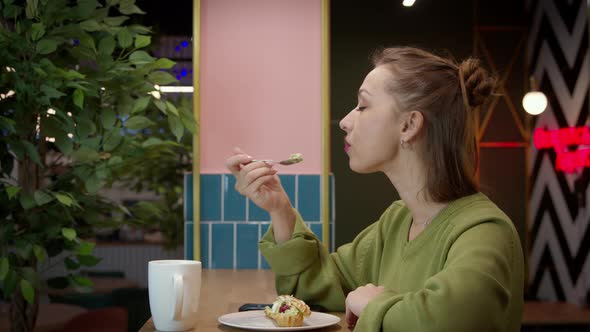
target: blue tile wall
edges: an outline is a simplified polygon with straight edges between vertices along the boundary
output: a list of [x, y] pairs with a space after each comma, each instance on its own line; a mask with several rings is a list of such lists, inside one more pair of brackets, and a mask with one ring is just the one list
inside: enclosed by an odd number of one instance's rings
[[237, 224], [237, 248], [236, 252], [237, 256], [237, 260], [236, 264], [238, 269], [258, 269], [258, 241], [259, 237], [258, 233], [259, 229], [259, 225], [254, 223], [243, 223], [241, 224]]
[[303, 219], [308, 222], [315, 221], [320, 221], [320, 208], [321, 204], [320, 195], [320, 176], [316, 175], [298, 175], [298, 209]]
[[[258, 251], [258, 242], [261, 236], [268, 230], [270, 218], [267, 212], [259, 208], [240, 194], [235, 189], [235, 178], [230, 174], [201, 174], [201, 259], [204, 268], [249, 269], [269, 269], [268, 264]], [[298, 209], [312, 231], [321, 239], [322, 235], [320, 189], [320, 175], [298, 175], [288, 174], [280, 176], [281, 182], [294, 207]], [[185, 258], [193, 259], [193, 231], [192, 213], [193, 209], [192, 174], [186, 174], [184, 183], [185, 191]], [[330, 175], [330, 214], [331, 250], [334, 250], [335, 219], [334, 190], [334, 177]]]
[[233, 175], [229, 174], [225, 174], [223, 177], [223, 200], [224, 204], [223, 207], [223, 221], [246, 221], [246, 198], [235, 190], [235, 185], [236, 181]]
[[248, 200], [248, 211], [249, 209], [248, 217], [248, 221], [270, 221], [270, 217], [268, 213], [264, 210], [260, 208], [254, 203], [252, 201]]
[[210, 232], [211, 224], [203, 223], [201, 225], [201, 258], [202, 266], [205, 267], [209, 267], [210, 257], [209, 246]]
[[206, 174], [201, 176], [201, 191], [200, 195], [201, 211], [201, 221], [217, 221], [221, 219], [221, 176], [216, 174]]
[[213, 269], [232, 269], [234, 266], [234, 224], [224, 223], [219, 223], [215, 224], [212, 224], [212, 235], [211, 239], [212, 243], [211, 261], [210, 266]]

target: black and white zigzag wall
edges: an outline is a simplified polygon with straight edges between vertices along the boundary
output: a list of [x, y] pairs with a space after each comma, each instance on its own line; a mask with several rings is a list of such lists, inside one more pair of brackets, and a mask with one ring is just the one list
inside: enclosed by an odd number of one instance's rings
[[[546, 111], [535, 118], [533, 127], [546, 133], [552, 132], [550, 148], [540, 148], [531, 145], [528, 172], [531, 186], [530, 191], [528, 222], [530, 234], [528, 246], [529, 254], [529, 292], [540, 300], [559, 300], [579, 304], [587, 304], [590, 297], [590, 191], [590, 143], [590, 136], [584, 136], [584, 127], [589, 126], [589, 83], [590, 69], [588, 23], [589, 2], [585, 0], [538, 0], [527, 3], [531, 19], [528, 42], [529, 68], [539, 87], [546, 95], [549, 102]], [[567, 155], [574, 156], [580, 160], [567, 170], [559, 169], [559, 158]], [[562, 128], [582, 128], [576, 140]], [[558, 138], [563, 143], [557, 144]]]

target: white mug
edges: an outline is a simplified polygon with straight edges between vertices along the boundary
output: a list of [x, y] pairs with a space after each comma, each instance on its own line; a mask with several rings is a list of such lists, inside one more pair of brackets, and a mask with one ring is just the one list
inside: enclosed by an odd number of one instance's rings
[[148, 286], [150, 307], [153, 321], [157, 330], [162, 331], [185, 331], [195, 327], [197, 320], [197, 313], [199, 305], [201, 281], [201, 262], [189, 260], [155, 260], [148, 263]]

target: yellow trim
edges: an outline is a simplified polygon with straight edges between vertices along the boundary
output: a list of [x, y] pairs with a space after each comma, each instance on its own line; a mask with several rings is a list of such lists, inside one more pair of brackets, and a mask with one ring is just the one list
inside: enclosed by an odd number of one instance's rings
[[193, 165], [192, 169], [193, 175], [193, 219], [194, 223], [193, 232], [193, 254], [194, 260], [201, 261], [200, 242], [201, 244], [200, 223], [200, 36], [200, 24], [201, 0], [193, 0], [193, 79], [193, 109], [195, 121], [197, 125], [197, 131], [193, 137]]
[[322, 113], [322, 154], [321, 193], [322, 241], [325, 247], [330, 250], [330, 197], [329, 186], [330, 164], [330, 61], [330, 15], [329, 11], [330, 5], [330, 0], [322, 0], [321, 6], [322, 20]]

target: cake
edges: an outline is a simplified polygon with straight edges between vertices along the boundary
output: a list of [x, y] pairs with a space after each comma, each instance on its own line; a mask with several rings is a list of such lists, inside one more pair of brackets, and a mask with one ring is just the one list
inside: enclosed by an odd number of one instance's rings
[[295, 327], [303, 325], [304, 317], [310, 317], [311, 311], [308, 305], [303, 301], [289, 295], [279, 295], [272, 305], [272, 308], [267, 306], [264, 311], [267, 318], [272, 319], [279, 327]]

